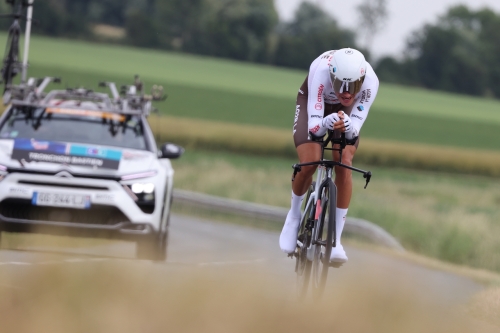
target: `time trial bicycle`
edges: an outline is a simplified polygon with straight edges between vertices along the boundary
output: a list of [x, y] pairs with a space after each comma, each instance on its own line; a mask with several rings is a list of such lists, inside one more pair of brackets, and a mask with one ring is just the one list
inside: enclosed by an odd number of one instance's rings
[[[297, 275], [297, 290], [299, 299], [305, 298], [312, 273], [312, 285], [313, 297], [320, 298], [325, 288], [329, 267], [341, 267], [341, 263], [330, 262], [331, 249], [336, 246], [336, 222], [337, 188], [332, 178], [332, 172], [335, 166], [346, 168], [361, 173], [366, 180], [366, 188], [372, 176], [371, 172], [359, 169], [342, 163], [342, 152], [346, 145], [354, 145], [357, 139], [347, 140], [343, 132], [339, 138], [335, 138], [334, 131], [328, 131], [327, 139], [316, 138], [311, 134], [315, 141], [320, 141], [322, 149], [321, 159], [318, 161], [293, 165], [294, 171], [292, 181], [303, 166], [317, 165], [316, 181], [312, 183], [308, 190], [304, 201], [300, 223], [298, 230], [297, 246], [295, 252], [289, 255], [296, 258], [295, 271]], [[338, 151], [339, 155], [339, 161], [324, 159], [325, 150]], [[330, 142], [332, 147], [327, 147]]]

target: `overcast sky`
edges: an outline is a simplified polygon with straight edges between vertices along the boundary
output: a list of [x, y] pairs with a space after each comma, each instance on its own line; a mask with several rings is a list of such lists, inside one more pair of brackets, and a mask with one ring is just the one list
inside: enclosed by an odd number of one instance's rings
[[[437, 17], [443, 14], [450, 6], [458, 4], [465, 4], [470, 8], [477, 9], [487, 6], [500, 14], [500, 0], [388, 0], [389, 17], [386, 26], [375, 38], [373, 42], [372, 51], [376, 57], [387, 55], [398, 56], [404, 48], [407, 36], [413, 31], [420, 28], [426, 23], [433, 23], [437, 21]], [[364, 0], [352, 0], [348, 1], [330, 0], [305, 0], [318, 4], [334, 17], [342, 27], [347, 27], [355, 30], [357, 22], [359, 22], [356, 7]], [[293, 16], [296, 9], [303, 0], [275, 0], [276, 8], [282, 20], [290, 20]]]

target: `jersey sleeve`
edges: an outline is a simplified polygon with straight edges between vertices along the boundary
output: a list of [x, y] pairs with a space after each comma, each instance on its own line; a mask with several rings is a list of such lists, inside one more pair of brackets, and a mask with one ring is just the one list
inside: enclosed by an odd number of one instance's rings
[[375, 99], [378, 92], [379, 84], [378, 78], [370, 64], [368, 64], [366, 76], [360, 92], [360, 97], [355, 101], [355, 105], [352, 109], [350, 116], [352, 123], [354, 131], [354, 135], [358, 136], [363, 125], [368, 115], [370, 109]]
[[322, 126], [325, 104], [323, 93], [326, 87], [325, 87], [330, 81], [327, 66], [321, 66], [321, 62], [323, 59], [319, 58], [311, 64], [308, 79], [308, 102], [307, 106], [308, 118], [308, 131], [318, 136], [323, 136], [328, 129]]

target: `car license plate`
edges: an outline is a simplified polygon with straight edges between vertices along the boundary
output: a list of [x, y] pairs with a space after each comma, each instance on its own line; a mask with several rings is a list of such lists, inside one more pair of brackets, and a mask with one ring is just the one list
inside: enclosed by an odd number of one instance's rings
[[86, 209], [90, 208], [90, 195], [65, 194], [57, 193], [37, 192], [33, 192], [32, 204], [40, 206], [47, 206], [62, 207], [75, 208]]

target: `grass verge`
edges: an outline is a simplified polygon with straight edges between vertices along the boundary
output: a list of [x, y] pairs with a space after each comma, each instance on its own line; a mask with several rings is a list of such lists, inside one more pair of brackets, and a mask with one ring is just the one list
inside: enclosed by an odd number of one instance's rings
[[[372, 170], [374, 177], [367, 190], [363, 190], [364, 180], [361, 176], [353, 175], [354, 191], [349, 213], [350, 216], [364, 218], [381, 226], [399, 240], [406, 249], [427, 256], [453, 263], [492, 270], [500, 272], [500, 257], [495, 255], [500, 249], [500, 243], [495, 235], [500, 234], [500, 212], [496, 208], [500, 203], [500, 180], [485, 177], [457, 175], [441, 173], [381, 168], [354, 163], [357, 165]], [[285, 207], [289, 206], [291, 166], [296, 160], [273, 157], [245, 156], [233, 153], [188, 150], [182, 158], [173, 162], [176, 172], [174, 185], [178, 188], [246, 201]]]

